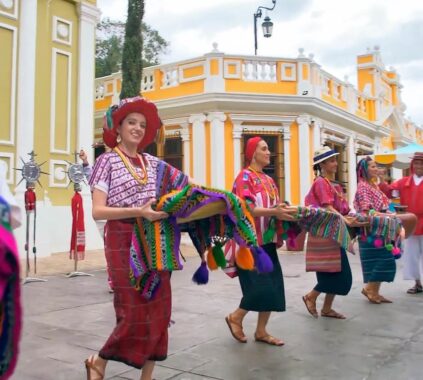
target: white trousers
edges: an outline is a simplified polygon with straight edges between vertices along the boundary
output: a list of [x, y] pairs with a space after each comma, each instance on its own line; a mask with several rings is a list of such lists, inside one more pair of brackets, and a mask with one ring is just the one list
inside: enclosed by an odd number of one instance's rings
[[422, 278], [423, 268], [423, 235], [414, 235], [404, 240], [403, 268], [403, 275], [405, 280], [419, 280]]

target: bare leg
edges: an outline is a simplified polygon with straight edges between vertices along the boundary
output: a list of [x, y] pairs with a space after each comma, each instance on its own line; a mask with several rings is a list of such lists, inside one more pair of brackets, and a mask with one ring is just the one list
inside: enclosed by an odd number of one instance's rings
[[323, 307], [322, 308], [322, 312], [328, 313], [329, 312], [332, 310], [332, 306], [335, 296], [334, 294], [326, 294], [324, 301]]
[[140, 380], [152, 380], [152, 374], [154, 369], [155, 363], [154, 361], [147, 360], [145, 363], [142, 370]]
[[90, 378], [93, 380], [99, 379], [103, 379], [104, 378], [107, 361], [102, 358], [97, 354], [95, 355], [91, 355], [85, 362], [86, 367], [90, 374]]
[[285, 343], [281, 340], [270, 335], [267, 331], [266, 327], [271, 314], [271, 312], [259, 312], [258, 315], [257, 327], [256, 328], [255, 337], [256, 341], [258, 341], [277, 346], [281, 346]]

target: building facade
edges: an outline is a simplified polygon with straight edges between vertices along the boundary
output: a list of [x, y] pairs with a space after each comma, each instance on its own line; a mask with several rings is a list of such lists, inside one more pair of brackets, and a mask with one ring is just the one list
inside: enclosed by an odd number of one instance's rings
[[[0, 77], [0, 113], [2, 117], [0, 129], [0, 164], [5, 166], [7, 171], [7, 182], [24, 210], [25, 181], [21, 182], [21, 172], [13, 169], [22, 167], [22, 161], [28, 161], [30, 151], [37, 153], [35, 159], [49, 175], [40, 175], [40, 185], [36, 185], [37, 205], [37, 250], [40, 256], [69, 250], [71, 227], [70, 201], [73, 194], [73, 189], [66, 174], [69, 163], [75, 160], [75, 152], [84, 147], [90, 154], [93, 141], [93, 115], [95, 47], [95, 30], [100, 14], [95, 0], [0, 0], [0, 43], [2, 50]], [[88, 248], [98, 247], [102, 242], [91, 218], [86, 218]], [[25, 231], [25, 222], [16, 232], [20, 252], [24, 253]], [[90, 194], [86, 186], [83, 193], [88, 214], [90, 214]]]
[[[165, 142], [151, 147], [152, 151], [181, 168], [198, 182], [213, 187], [231, 189], [234, 178], [243, 165], [243, 148], [246, 139], [253, 135], [262, 135], [268, 143], [273, 154], [268, 173], [278, 182], [281, 198], [301, 205], [313, 179], [312, 155], [315, 148], [323, 144], [329, 145], [340, 152], [337, 180], [344, 184], [350, 201], [354, 195], [356, 187], [355, 166], [359, 155], [372, 153], [404, 145], [412, 141], [423, 142], [423, 130], [404, 117], [404, 105], [401, 100], [401, 86], [398, 73], [385, 68], [378, 48], [357, 57], [357, 87], [326, 72], [310, 56], [306, 57], [300, 48], [298, 58], [281, 58], [227, 55], [219, 52], [215, 43], [213, 51], [201, 57], [144, 69], [141, 86], [143, 96], [156, 103], [165, 127]], [[95, 122], [95, 140], [101, 140], [102, 117], [108, 106], [118, 101], [121, 83], [121, 73], [96, 79]]]

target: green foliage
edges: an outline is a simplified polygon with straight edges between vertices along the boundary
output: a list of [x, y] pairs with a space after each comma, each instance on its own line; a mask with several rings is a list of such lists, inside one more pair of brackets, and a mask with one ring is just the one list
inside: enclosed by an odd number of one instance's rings
[[[105, 17], [97, 26], [96, 53], [96, 78], [106, 76], [119, 71], [121, 68], [123, 47], [125, 31], [125, 23], [121, 21], [115, 21]], [[142, 63], [142, 67], [147, 67], [160, 64], [160, 57], [166, 53], [170, 43], [162, 37], [157, 30], [153, 29], [149, 25], [142, 22], [141, 27], [141, 31], [143, 40]]]

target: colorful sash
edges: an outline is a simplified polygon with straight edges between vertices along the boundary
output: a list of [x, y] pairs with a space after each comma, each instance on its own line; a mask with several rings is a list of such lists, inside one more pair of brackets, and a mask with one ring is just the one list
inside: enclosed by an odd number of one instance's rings
[[8, 379], [12, 374], [16, 364], [18, 352], [18, 348], [21, 332], [21, 316], [19, 265], [19, 261], [16, 243], [10, 225], [10, 210], [9, 206], [0, 195], [0, 379]]
[[[270, 272], [273, 268], [272, 263], [264, 250], [257, 246], [257, 237], [255, 233], [254, 220], [244, 201], [231, 192], [194, 185], [187, 185], [182, 190], [170, 192], [159, 199], [156, 210], [167, 212], [171, 217], [154, 222], [139, 218], [134, 228], [130, 253], [130, 276], [133, 286], [148, 299], [154, 296], [154, 292], [159, 284], [159, 278], [157, 271], [170, 271], [183, 269], [179, 257], [180, 240], [182, 231], [187, 231], [203, 261], [202, 269], [204, 270], [205, 252], [209, 251], [207, 261], [214, 270], [214, 264], [222, 268], [226, 267], [226, 262], [222, 249], [226, 241], [233, 238], [239, 245], [250, 249], [254, 257], [254, 265], [259, 272]], [[177, 222], [178, 218], [186, 219], [203, 207], [207, 207], [212, 203], [221, 203], [225, 203], [225, 215], [217, 214], [178, 225]]]

